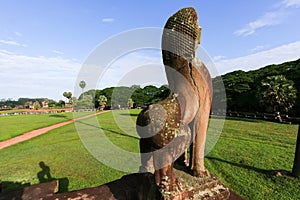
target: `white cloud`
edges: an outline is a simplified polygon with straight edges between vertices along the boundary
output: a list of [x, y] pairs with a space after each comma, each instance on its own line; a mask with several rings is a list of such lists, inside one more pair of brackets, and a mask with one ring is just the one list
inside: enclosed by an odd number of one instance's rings
[[[58, 57], [39, 57], [19, 55], [9, 51], [0, 49], [0, 75], [1, 97], [6, 98], [12, 98], [16, 99], [20, 97], [48, 97], [56, 100], [63, 99], [62, 93], [65, 91], [72, 91], [77, 85], [75, 82], [81, 67], [80, 63], [71, 59], [66, 59]], [[150, 51], [146, 50], [145, 52], [133, 52], [116, 59], [107, 69], [98, 82], [97, 88], [103, 88], [111, 86], [139, 84], [143, 86], [150, 84], [157, 85], [166, 84], [166, 79], [164, 69], [161, 58], [161, 53], [159, 50], [155, 51]], [[222, 74], [240, 69], [246, 71], [260, 68], [270, 64], [277, 64], [293, 60], [300, 58], [300, 41], [284, 45], [265, 51], [258, 52], [247, 56], [231, 59], [226, 59], [222, 56], [215, 57], [219, 61], [215, 61], [216, 69]], [[89, 71], [87, 75], [91, 75], [95, 71]], [[89, 84], [89, 80], [85, 81]]]
[[242, 57], [232, 59], [222, 60], [214, 63], [216, 64], [217, 70], [221, 73], [219, 74], [223, 74], [237, 70], [242, 70], [246, 71], [251, 70], [258, 69], [265, 66], [272, 64], [278, 64], [289, 61], [295, 60], [299, 58], [300, 58], [300, 41], [280, 46], [269, 50], [263, 51], [257, 53]]
[[0, 40], [1, 45], [2, 44], [9, 45], [21, 46], [20, 45], [18, 42], [11, 40]]
[[[65, 91], [73, 91], [77, 85], [75, 82], [81, 68], [81, 64], [71, 59], [66, 59], [59, 57], [36, 57], [16, 54], [6, 50], [0, 49], [0, 74], [1, 96], [5, 98], [12, 98], [16, 99], [20, 97], [44, 97], [51, 98], [56, 100], [63, 99], [62, 93]], [[142, 86], [151, 84], [159, 86], [166, 83], [166, 79], [160, 51], [155, 52], [147, 50], [144, 52], [134, 52], [124, 55], [112, 62], [98, 82], [97, 88], [103, 88], [111, 86], [140, 84]], [[86, 90], [96, 88], [90, 88], [91, 84], [89, 78], [97, 75], [100, 70], [98, 64], [97, 66], [89, 67], [86, 76], [83, 80], [85, 80], [87, 84]]]
[[166, 78], [162, 61], [161, 54], [160, 50], [155, 51], [145, 50], [146, 51], [140, 50], [142, 51], [138, 51], [130, 53], [121, 57], [116, 60], [108, 67], [103, 75], [100, 79], [98, 85], [99, 88], [103, 88], [108, 87], [120, 85], [130, 86], [135, 84], [143, 86], [152, 84], [158, 86], [166, 83]]
[[218, 55], [220, 56], [215, 56], [213, 57], [213, 61], [217, 62], [218, 61], [226, 58], [226, 56]]
[[290, 8], [294, 7], [295, 8], [299, 8], [300, 6], [300, 0], [282, 0], [281, 2], [273, 6], [275, 8], [272, 12], [267, 12], [257, 19], [247, 24], [242, 28], [235, 31], [234, 34], [238, 36], [248, 36], [253, 34], [259, 29], [270, 26], [274, 26], [282, 23], [285, 19], [290, 13]]
[[102, 22], [107, 23], [111, 23], [115, 21], [115, 19], [113, 18], [104, 18], [103, 17]]
[[23, 36], [22, 35], [22, 33], [15, 31], [14, 34], [19, 37]]
[[260, 51], [266, 48], [266, 46], [260, 45], [257, 46], [249, 50], [252, 52], [255, 52]]
[[14, 54], [12, 52], [2, 49], [0, 49], [0, 55], [3, 54]]
[[[17, 99], [21, 97], [45, 97], [56, 100], [63, 99], [62, 93], [65, 91], [70, 91], [74, 94], [75, 93], [74, 88], [78, 85], [75, 80], [78, 78], [82, 65], [72, 59], [66, 59], [59, 57], [37, 57], [17, 54], [6, 50], [0, 49], [0, 75], [1, 97]], [[96, 87], [101, 89], [110, 86], [125, 85], [129, 86], [135, 84], [139, 84], [143, 86], [151, 84], [159, 86], [166, 83], [166, 79], [160, 51], [154, 52], [147, 50], [144, 52], [132, 52], [117, 59], [108, 66], [103, 76], [98, 78], [101, 65], [89, 67], [83, 79], [87, 84], [86, 90], [96, 88], [91, 88], [92, 84], [90, 78], [96, 77], [96, 83], [99, 78], [99, 80]]]
[[281, 23], [287, 14], [285, 11], [280, 10], [280, 11], [273, 12], [269, 12], [265, 14], [261, 17], [256, 20], [249, 23], [243, 28], [238, 30], [234, 32], [235, 35], [240, 36], [246, 36], [254, 34], [256, 31], [256, 30], [264, 27], [277, 25]]
[[59, 55], [63, 55], [64, 53], [62, 51], [56, 50], [52, 50], [52, 52]]
[[0, 50], [0, 74], [1, 96], [5, 98], [12, 98], [16, 99], [20, 97], [45, 97], [52, 98], [56, 100], [62, 99], [62, 93], [65, 91], [72, 91], [74, 88], [74, 82], [81, 64], [68, 59], [48, 57], [35, 57], [23, 55], [19, 55], [5, 50]]
[[1, 38], [0, 42], [0, 46], [1, 44], [5, 45], [9, 45], [18, 46], [27, 47], [27, 45], [25, 44], [21, 44], [16, 41], [12, 40], [2, 40]]
[[300, 7], [300, 0], [283, 0], [282, 3], [285, 7]]

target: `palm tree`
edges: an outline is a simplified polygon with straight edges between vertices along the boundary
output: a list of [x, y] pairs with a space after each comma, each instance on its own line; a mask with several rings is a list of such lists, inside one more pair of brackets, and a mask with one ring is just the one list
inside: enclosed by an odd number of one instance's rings
[[66, 97], [68, 100], [70, 104], [70, 100], [72, 96], [72, 93], [70, 92], [68, 92]]
[[63, 95], [66, 99], [68, 95], [68, 92], [64, 92]]
[[84, 90], [84, 89], [86, 86], [86, 82], [83, 80], [79, 82], [79, 85], [82, 90], [82, 95]]
[[107, 100], [107, 97], [103, 95], [100, 95], [98, 101], [99, 101], [100, 109], [101, 110], [103, 110], [105, 108]]
[[64, 91], [63, 96], [68, 99], [68, 102], [70, 105], [71, 101], [70, 100], [72, 96], [72, 93], [70, 92], [65, 92]]
[[266, 106], [272, 107], [274, 112], [278, 111], [281, 109], [285, 111], [285, 112], [289, 112], [287, 111], [292, 108], [295, 103], [296, 97], [296, 89], [293, 87], [294, 83], [293, 81], [287, 79], [282, 75], [278, 75], [276, 76], [272, 76], [268, 77], [261, 82], [261, 87], [259, 91], [260, 95], [259, 94], [261, 103], [265, 105]]

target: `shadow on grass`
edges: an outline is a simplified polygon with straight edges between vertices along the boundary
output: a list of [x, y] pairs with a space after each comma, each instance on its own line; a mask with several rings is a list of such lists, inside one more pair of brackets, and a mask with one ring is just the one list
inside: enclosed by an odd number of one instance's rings
[[41, 169], [42, 170], [38, 172], [37, 175], [38, 178], [40, 183], [45, 183], [50, 182], [54, 180], [58, 180], [59, 182], [59, 186], [58, 190], [60, 193], [63, 192], [68, 192], [69, 181], [68, 178], [58, 178], [60, 179], [54, 178], [52, 177], [50, 171], [50, 167], [46, 165], [42, 160], [40, 163], [39, 161], [39, 165]]
[[279, 169], [281, 170], [267, 170], [258, 168], [251, 166], [246, 165], [241, 163], [236, 163], [229, 161], [218, 158], [212, 157], [210, 157], [208, 155], [207, 159], [212, 161], [221, 162], [234, 166], [245, 169], [249, 170], [254, 171], [263, 175], [267, 177], [271, 178], [278, 175], [278, 173], [283, 174], [281, 175], [286, 175], [291, 176], [291, 173], [285, 170]]
[[240, 117], [242, 118], [236, 117], [226, 116], [226, 120], [242, 121], [248, 122], [261, 123], [265, 123], [266, 121], [262, 119], [258, 119], [244, 118]]
[[[31, 185], [31, 183], [26, 182], [22, 182], [2, 181], [0, 183], [0, 200], [13, 199], [43, 199], [39, 197], [43, 197], [49, 195], [50, 195], [58, 191], [60, 193], [68, 192], [69, 181], [68, 178], [53, 178], [51, 175], [50, 171], [50, 167], [46, 165], [43, 161], [39, 162], [40, 169], [42, 170], [37, 173], [37, 175], [40, 183], [38, 184]], [[57, 181], [58, 183], [58, 189], [57, 186]]]
[[[32, 185], [29, 183], [23, 182], [19, 182], [5, 181], [1, 181], [0, 184], [0, 194], [2, 193], [5, 193], [13, 191], [20, 190], [26, 187]], [[1, 199], [1, 195], [0, 195], [0, 199]], [[23, 193], [19, 192], [20, 193], [22, 194]]]
[[52, 114], [53, 115], [49, 115], [49, 117], [58, 118], [67, 118], [67, 116], [66, 115]]
[[46, 165], [42, 160], [39, 164], [40, 168], [42, 169], [41, 171], [37, 173], [37, 177], [38, 177], [40, 183], [43, 183], [48, 182], [53, 180], [50, 173], [50, 167]]
[[69, 184], [69, 179], [67, 178], [58, 178], [60, 179], [55, 179], [59, 181], [59, 193], [69, 192], [69, 188], [68, 190]]
[[140, 114], [130, 113], [122, 113], [119, 115], [127, 116], [131, 116], [136, 117]]
[[131, 135], [125, 134], [121, 132], [118, 132], [114, 130], [106, 128], [101, 127], [101, 129], [99, 126], [95, 126], [95, 125], [80, 121], [75, 122], [78, 123], [80, 123], [86, 125], [99, 129], [106, 131], [110, 131], [109, 132], [123, 136], [128, 137], [139, 140], [141, 138]]

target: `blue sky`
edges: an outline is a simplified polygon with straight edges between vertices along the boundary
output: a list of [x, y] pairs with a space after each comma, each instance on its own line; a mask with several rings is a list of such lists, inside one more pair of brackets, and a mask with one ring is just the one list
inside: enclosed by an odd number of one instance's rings
[[[25, 1], [15, 0], [1, 0], [0, 5], [0, 82], [1, 88], [0, 99], [27, 97], [46, 97], [57, 100], [63, 99], [62, 92], [67, 91], [72, 91], [77, 87], [76, 80], [82, 65], [97, 46], [113, 36], [132, 29], [148, 27], [162, 28], [169, 16], [181, 8], [191, 6], [195, 8], [198, 13], [199, 23], [202, 27], [201, 46], [213, 60], [219, 73], [222, 74], [239, 69], [246, 71], [259, 68], [269, 64], [274, 64], [297, 59], [300, 55], [300, 0], [256, 0], [252, 1], [230, 0], [182, 1], [178, 0], [168, 1], [130, 1], [76, 0], [29, 0]], [[127, 58], [121, 58], [110, 70], [115, 71], [119, 68], [118, 73], [108, 73], [98, 88], [116, 85], [116, 81], [122, 79], [122, 74], [127, 66], [137, 65], [141, 63], [134, 61], [135, 57], [131, 55]], [[156, 64], [160, 62], [159, 52], [146, 54], [143, 52], [143, 58], [139, 55], [138, 59], [147, 61], [151, 60]]]

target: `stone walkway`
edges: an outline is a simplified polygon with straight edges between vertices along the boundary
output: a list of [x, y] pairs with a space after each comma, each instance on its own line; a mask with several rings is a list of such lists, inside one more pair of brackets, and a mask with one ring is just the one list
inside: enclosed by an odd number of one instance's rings
[[68, 124], [74, 123], [76, 121], [84, 119], [97, 115], [102, 114], [106, 112], [109, 112], [109, 110], [105, 111], [104, 111], [94, 114], [88, 115], [78, 118], [56, 124], [53, 125], [28, 132], [13, 138], [0, 142], [0, 150], [18, 143], [28, 140], [32, 138], [43, 134], [51, 130], [64, 126]]

